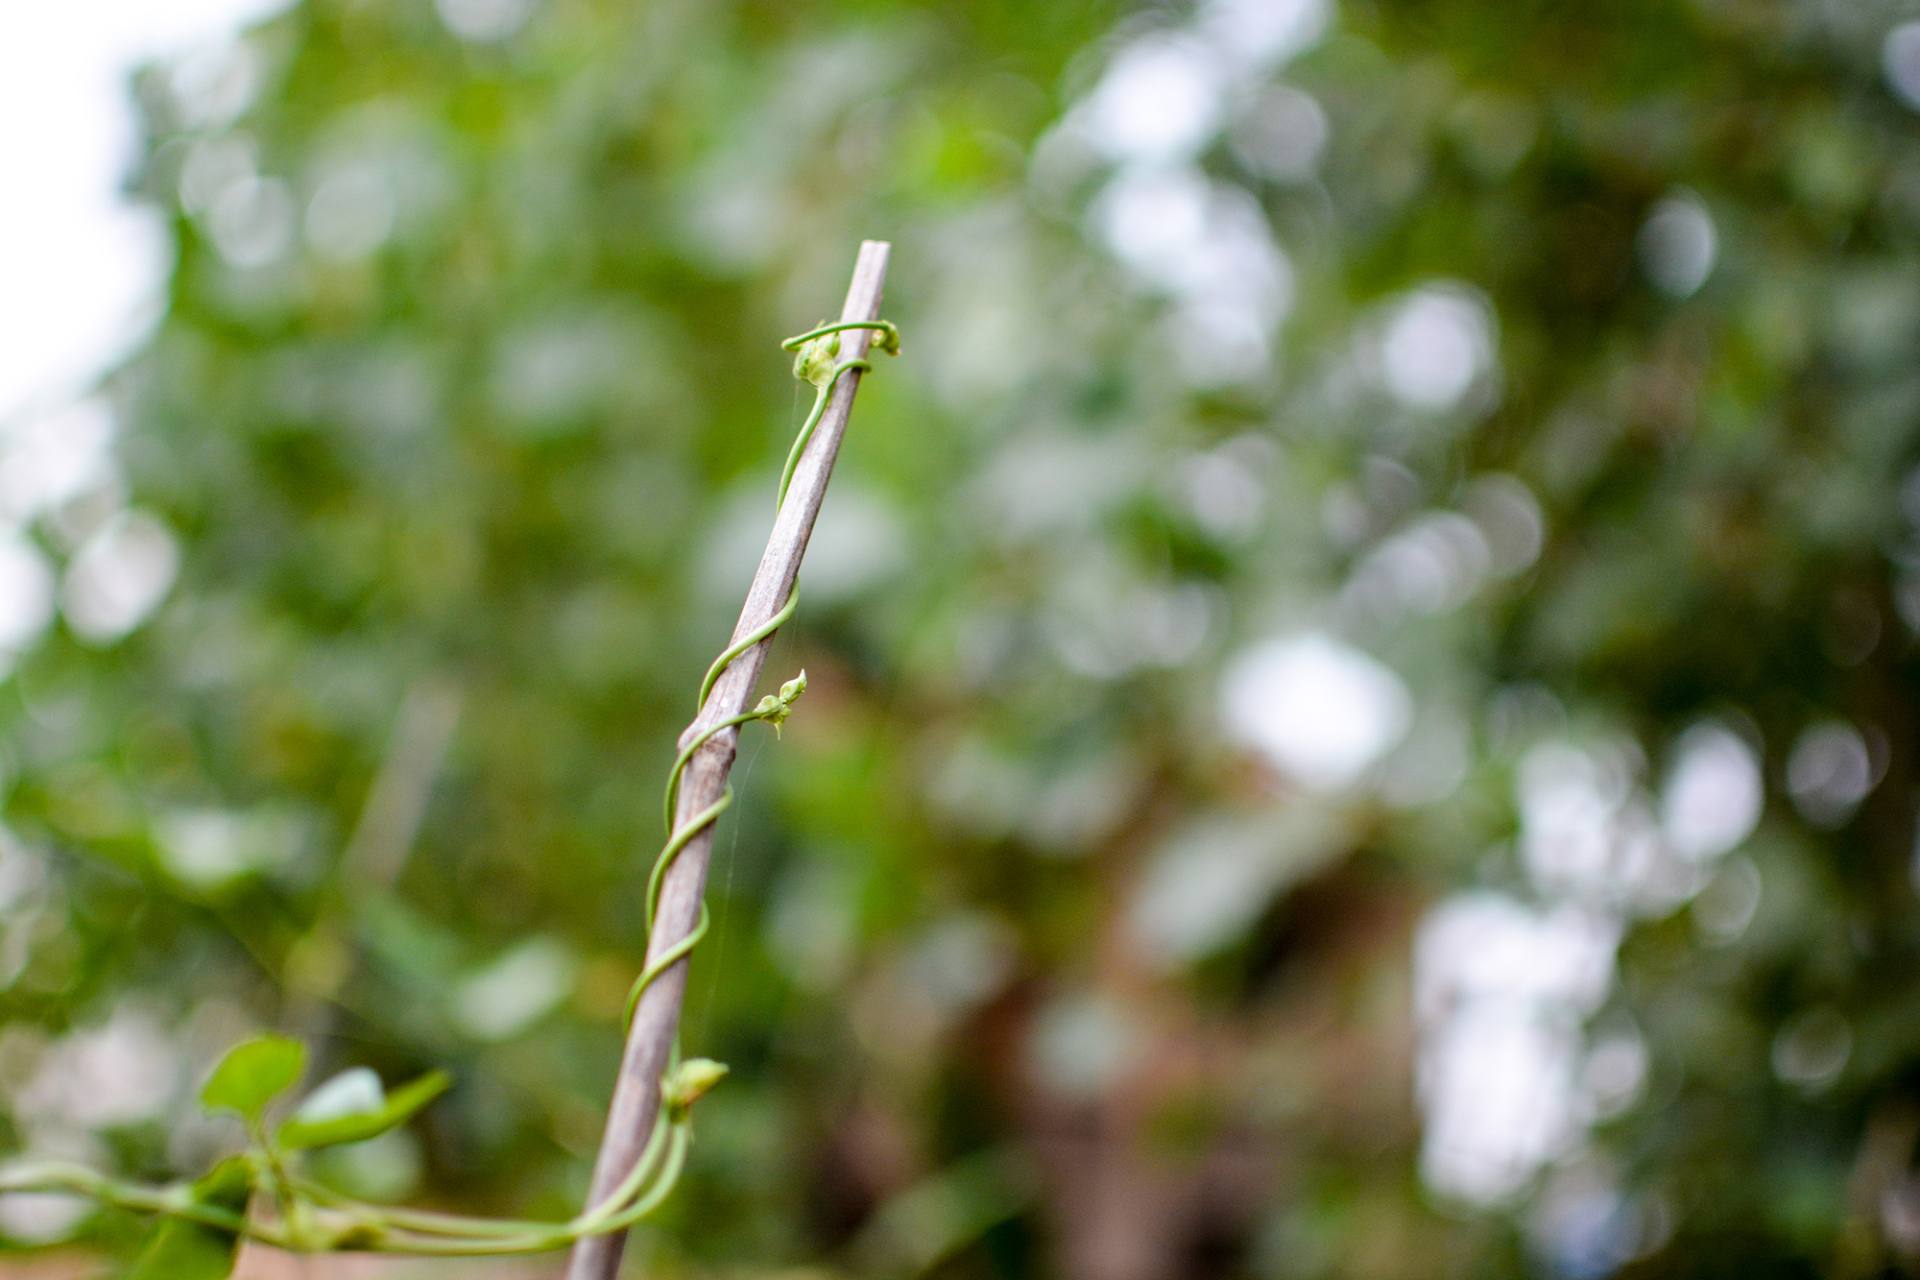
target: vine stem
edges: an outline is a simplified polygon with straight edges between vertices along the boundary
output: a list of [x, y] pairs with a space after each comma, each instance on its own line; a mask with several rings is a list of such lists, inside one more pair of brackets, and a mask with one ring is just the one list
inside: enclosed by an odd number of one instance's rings
[[[645, 988], [635, 1006], [592, 1182], [588, 1214], [615, 1193], [648, 1146], [660, 1117], [662, 1075], [671, 1063], [688, 977], [684, 954]], [[850, 416], [861, 370], [852, 368], [836, 380], [824, 410], [793, 467], [785, 496], [732, 636], [735, 644], [747, 639], [782, 611], [792, 596], [800, 568]], [[665, 871], [647, 949], [647, 970], [674, 953], [699, 926], [714, 833], [710, 823], [696, 832]], [[693, 751], [676, 798], [675, 826], [684, 828], [724, 796], [737, 748], [738, 725], [717, 730]], [[771, 633], [765, 633], [720, 671], [698, 715], [680, 739], [683, 750], [725, 721], [746, 714], [763, 667]], [[886, 242], [866, 241], [860, 247], [841, 317], [842, 324], [878, 321], [890, 246]], [[565, 1280], [616, 1280], [624, 1247], [624, 1230], [578, 1239], [571, 1252]], [[857, 361], [865, 356], [873, 332], [849, 327], [842, 333], [842, 358]]]

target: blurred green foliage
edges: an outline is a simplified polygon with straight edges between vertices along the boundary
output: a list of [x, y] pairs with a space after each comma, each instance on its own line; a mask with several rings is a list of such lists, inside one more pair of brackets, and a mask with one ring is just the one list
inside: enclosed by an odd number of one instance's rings
[[[158, 329], [102, 391], [118, 420], [112, 475], [36, 514], [32, 534], [67, 567], [66, 614], [0, 688], [7, 779], [0, 859], [0, 1070], [11, 1141], [150, 1175], [199, 1172], [235, 1135], [180, 1113], [222, 1046], [260, 1024], [308, 1038], [320, 1065], [453, 1071], [459, 1086], [407, 1134], [331, 1153], [330, 1177], [365, 1194], [560, 1217], [579, 1203], [615, 1063], [663, 774], [765, 536], [765, 497], [801, 408], [776, 340], [834, 311], [859, 237], [896, 243], [887, 307], [907, 352], [865, 387], [775, 673], [806, 666], [814, 685], [782, 744], [746, 746], [710, 892], [716, 930], [695, 961], [685, 1042], [734, 1068], [704, 1107], [687, 1186], [631, 1253], [655, 1275], [1246, 1276], [1900, 1275], [1920, 1259], [1920, 916], [1915, 909], [1916, 628], [1920, 628], [1920, 69], [1907, 7], [1882, 0], [1144, 5], [618, 5], [597, 0], [303, 0], [229, 49], [139, 81], [149, 134], [135, 189], [165, 214], [178, 259]], [[149, 617], [133, 600], [177, 548], [177, 580]], [[84, 1229], [106, 1249], [133, 1238], [112, 1216]]]

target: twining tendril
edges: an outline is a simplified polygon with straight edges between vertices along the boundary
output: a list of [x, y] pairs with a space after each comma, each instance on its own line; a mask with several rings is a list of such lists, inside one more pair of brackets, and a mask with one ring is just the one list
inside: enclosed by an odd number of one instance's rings
[[[125, 1182], [80, 1166], [61, 1163], [19, 1164], [0, 1172], [0, 1192], [48, 1192], [86, 1196], [108, 1205], [153, 1214], [228, 1238], [246, 1237], [294, 1251], [358, 1250], [429, 1256], [492, 1256], [537, 1253], [568, 1247], [585, 1237], [624, 1231], [653, 1211], [671, 1194], [686, 1163], [692, 1105], [726, 1075], [725, 1065], [706, 1059], [680, 1060], [677, 1044], [661, 1082], [660, 1118], [632, 1169], [601, 1202], [563, 1222], [484, 1218], [368, 1204], [301, 1176], [294, 1158], [305, 1147], [326, 1144], [312, 1136], [325, 1121], [309, 1120], [306, 1137], [293, 1138], [300, 1116], [270, 1134], [261, 1118], [267, 1100], [299, 1075], [299, 1067], [249, 1106], [250, 1148], [197, 1182], [158, 1187]], [[675, 811], [684, 772], [698, 751], [720, 734], [758, 720], [779, 730], [808, 684], [804, 670], [747, 711], [704, 727], [681, 748], [669, 772], [662, 808], [667, 838], [650, 874], [645, 899], [645, 924], [651, 939], [666, 874], [694, 837], [717, 821], [733, 801], [730, 785], [717, 800], [675, 827]], [[901, 347], [897, 328], [883, 321], [829, 323], [783, 341], [782, 348], [796, 352], [794, 375], [816, 388], [815, 400], [790, 448], [775, 495], [777, 520], [801, 459], [843, 374], [871, 369], [866, 359], [839, 359], [842, 331], [873, 330], [873, 348], [897, 355]], [[717, 681], [738, 657], [774, 634], [798, 610], [797, 586], [780, 609], [721, 653], [702, 680], [697, 707], [703, 711]], [[691, 953], [709, 929], [704, 901], [695, 928], [652, 960], [633, 983], [626, 1002], [627, 1024], [648, 986]], [[425, 1092], [397, 1091], [380, 1110], [357, 1118], [384, 1129], [398, 1123], [446, 1086], [443, 1076]], [[273, 1205], [269, 1214], [248, 1212], [248, 1197], [256, 1190]], [[227, 1060], [259, 1049], [268, 1038], [235, 1048]], [[140, 1274], [157, 1276], [156, 1264], [150, 1252]], [[326, 1142], [359, 1140], [339, 1129]]]
[[[876, 320], [826, 324], [782, 341], [783, 349], [795, 351], [794, 376], [816, 388], [815, 399], [790, 448], [776, 492], [775, 517], [782, 511], [796, 469], [839, 380], [846, 373], [871, 369], [866, 359], [839, 359], [841, 331], [871, 330], [879, 334], [871, 346], [893, 356], [900, 352], [899, 332], [891, 322]], [[655, 861], [646, 896], [646, 926], [651, 936], [666, 872], [695, 836], [718, 820], [733, 801], [730, 783], [717, 800], [676, 829], [674, 813], [682, 774], [698, 750], [718, 734], [753, 721], [768, 721], [778, 732], [807, 683], [804, 670], [776, 694], [765, 697], [753, 709], [711, 725], [684, 746], [670, 770], [665, 792], [664, 821], [668, 841]], [[703, 677], [696, 708], [703, 711], [717, 681], [737, 658], [772, 635], [798, 611], [799, 595], [797, 584], [779, 610], [734, 642], [716, 658]], [[628, 1024], [644, 993], [661, 975], [693, 951], [709, 930], [709, 914], [703, 901], [695, 928], [652, 961], [633, 983], [625, 1005]]]

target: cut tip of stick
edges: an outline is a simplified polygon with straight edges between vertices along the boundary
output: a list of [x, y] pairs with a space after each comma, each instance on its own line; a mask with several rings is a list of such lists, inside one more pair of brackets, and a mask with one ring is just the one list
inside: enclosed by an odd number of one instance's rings
[[862, 240], [857, 256], [853, 272], [857, 281], [870, 273], [884, 277], [891, 251], [891, 243], [886, 240]]

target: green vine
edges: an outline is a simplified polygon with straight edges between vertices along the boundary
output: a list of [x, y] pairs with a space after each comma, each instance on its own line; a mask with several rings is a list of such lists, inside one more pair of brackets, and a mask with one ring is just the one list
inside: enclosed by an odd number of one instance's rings
[[[129, 1275], [132, 1280], [217, 1280], [228, 1275], [242, 1237], [297, 1252], [356, 1250], [427, 1256], [488, 1256], [537, 1253], [566, 1248], [582, 1238], [626, 1230], [656, 1209], [672, 1192], [687, 1160], [692, 1106], [727, 1074], [725, 1065], [703, 1058], [679, 1060], [677, 1047], [662, 1080], [660, 1121], [626, 1179], [598, 1204], [563, 1222], [486, 1218], [371, 1204], [334, 1191], [302, 1174], [302, 1158], [311, 1150], [368, 1140], [405, 1123], [449, 1088], [450, 1078], [436, 1071], [389, 1092], [365, 1067], [348, 1070], [315, 1088], [277, 1127], [267, 1124], [268, 1111], [299, 1080], [306, 1067], [306, 1048], [297, 1041], [270, 1035], [243, 1042], [225, 1054], [200, 1092], [203, 1106], [242, 1118], [250, 1144], [196, 1181], [157, 1186], [124, 1181], [77, 1164], [22, 1161], [0, 1172], [0, 1193], [67, 1193], [162, 1219]], [[732, 802], [732, 790], [676, 828], [674, 819], [682, 775], [700, 748], [725, 731], [758, 721], [780, 730], [807, 684], [804, 670], [749, 710], [706, 726], [680, 750], [668, 774], [663, 804], [666, 841], [648, 877], [644, 922], [651, 938], [666, 873], [694, 836], [717, 821]], [[829, 323], [783, 341], [783, 349], [795, 351], [794, 375], [815, 388], [815, 399], [790, 448], [778, 486], [775, 515], [783, 508], [794, 473], [842, 375], [872, 367], [865, 359], [840, 359], [841, 331], [874, 330], [873, 347], [897, 356], [900, 334], [890, 322]], [[716, 683], [733, 661], [779, 629], [799, 607], [797, 587], [779, 610], [720, 654], [703, 677], [697, 707], [703, 711]], [[695, 928], [642, 969], [626, 999], [627, 1024], [644, 992], [661, 974], [691, 953], [709, 929], [705, 903]]]
[[[646, 928], [651, 933], [666, 872], [693, 837], [719, 819], [733, 801], [730, 783], [718, 800], [675, 830], [674, 815], [681, 776], [697, 751], [719, 733], [754, 721], [768, 722], [777, 733], [808, 684], [804, 670], [750, 710], [707, 727], [681, 750], [669, 772], [662, 812], [668, 840], [655, 863], [646, 894]], [[839, 360], [840, 331], [869, 328], [879, 334], [872, 345], [892, 356], [900, 352], [899, 330], [888, 321], [831, 323], [784, 340], [781, 348], [796, 351], [793, 376], [816, 387], [815, 400], [796, 435], [783, 468], [776, 495], [776, 517], [783, 506], [797, 465], [819, 422], [839, 378], [847, 372], [872, 368], [865, 359]], [[775, 633], [797, 610], [800, 596], [796, 585], [780, 609], [727, 648], [715, 659], [702, 679], [695, 711], [703, 710], [716, 682], [736, 658]], [[703, 901], [697, 927], [640, 973], [628, 994], [626, 1009], [629, 1022], [644, 992], [659, 975], [690, 953], [709, 930], [708, 913]]]

